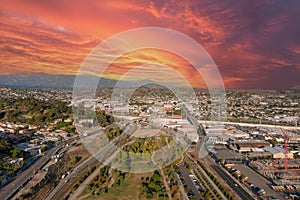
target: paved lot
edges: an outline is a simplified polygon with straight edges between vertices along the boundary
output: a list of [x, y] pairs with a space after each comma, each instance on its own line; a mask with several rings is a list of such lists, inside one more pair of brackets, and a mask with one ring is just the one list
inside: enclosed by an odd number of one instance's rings
[[197, 199], [198, 200], [205, 199], [203, 198], [202, 198], [198, 190], [190, 178], [189, 175], [183, 165], [180, 165], [179, 167], [182, 174], [185, 182], [187, 185], [192, 191]]
[[242, 156], [238, 153], [234, 151], [230, 150], [226, 147], [222, 145], [217, 145], [216, 144], [215, 149], [217, 152], [218, 159], [219, 158], [242, 158]]
[[271, 184], [268, 180], [263, 177], [247, 166], [242, 164], [238, 164], [233, 168], [235, 168], [241, 171], [244, 175], [249, 177], [248, 183], [249, 182], [254, 184], [254, 185], [259, 187], [265, 190], [267, 194], [267, 196], [271, 196], [275, 197], [279, 199], [284, 199], [284, 196], [282, 192], [276, 192], [271, 189], [268, 185]]

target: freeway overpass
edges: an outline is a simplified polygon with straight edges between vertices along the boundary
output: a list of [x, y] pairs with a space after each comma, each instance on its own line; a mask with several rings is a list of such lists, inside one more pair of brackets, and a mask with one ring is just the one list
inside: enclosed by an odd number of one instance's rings
[[199, 157], [202, 157], [207, 155], [207, 153], [206, 149], [204, 145], [205, 139], [206, 134], [203, 126], [198, 121], [190, 112], [185, 105], [183, 105], [181, 106], [182, 114], [183, 112], [186, 118], [194, 127], [199, 137], [199, 140], [196, 146], [196, 152], [198, 152]]
[[197, 132], [198, 135], [201, 136], [205, 136], [204, 128], [203, 127], [198, 121], [190, 112], [185, 105], [182, 105], [181, 107], [181, 111], [185, 114], [184, 115], [188, 121], [192, 124]]

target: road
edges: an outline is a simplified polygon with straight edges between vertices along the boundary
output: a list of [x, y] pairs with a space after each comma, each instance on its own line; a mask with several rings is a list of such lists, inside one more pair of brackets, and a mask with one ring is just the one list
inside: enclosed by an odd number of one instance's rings
[[219, 166], [217, 165], [211, 165], [211, 166], [214, 170], [214, 171], [218, 173], [218, 174], [232, 189], [234, 191], [239, 195], [241, 199], [246, 200], [253, 200], [254, 198], [246, 191], [230, 176]]
[[191, 189], [197, 199], [198, 200], [204, 199], [200, 194], [198, 190], [192, 180], [190, 179], [189, 175], [183, 165], [180, 165], [179, 167], [181, 172], [183, 176], [183, 178], [188, 187]]
[[104, 165], [100, 165], [100, 167], [96, 168], [94, 172], [84, 180], [76, 190], [71, 193], [68, 199], [71, 200], [75, 200], [79, 199], [80, 194], [82, 193], [85, 188], [99, 173], [100, 169], [104, 167]]
[[196, 161], [187, 153], [186, 155], [189, 159], [193, 161], [195, 166], [197, 166], [197, 167], [201, 174], [205, 176], [205, 178], [209, 181], [211, 185], [223, 199], [227, 199], [217, 186], [215, 184], [212, 180], [207, 174], [199, 165], [197, 162], [198, 161]]
[[67, 196], [69, 195], [69, 190], [80, 178], [82, 176], [87, 172], [86, 170], [87, 168], [91, 169], [92, 167], [96, 166], [100, 159], [104, 165], [107, 164], [113, 160], [119, 150], [118, 145], [127, 139], [132, 133], [136, 131], [137, 128], [136, 125], [128, 125], [125, 130], [127, 134], [123, 134], [115, 138], [110, 142], [102, 148], [94, 155], [90, 157], [86, 160], [76, 167], [74, 169], [71, 173], [71, 174], [66, 177], [65, 180], [61, 180], [57, 186], [50, 192], [46, 198], [46, 200], [57, 199], [63, 199]]
[[39, 169], [40, 169], [50, 160], [53, 153], [63, 146], [63, 144], [61, 144], [45, 152], [44, 154], [45, 155], [40, 158], [27, 169], [15, 177], [15, 179], [8, 184], [4, 186], [4, 187], [0, 189], [0, 194], [1, 200], [5, 200], [9, 199], [25, 185], [34, 175], [34, 170]]
[[82, 176], [89, 171], [92, 167], [96, 166], [99, 161], [94, 158], [95, 157], [90, 157], [74, 169], [73, 172], [64, 179], [61, 179], [61, 180], [57, 186], [50, 192], [46, 198], [46, 200], [55, 199], [61, 199], [66, 198], [64, 197], [68, 195], [69, 190], [81, 177]]
[[277, 129], [281, 128], [289, 130], [300, 130], [300, 127], [292, 126], [275, 125], [265, 124], [257, 124], [245, 123], [239, 122], [217, 121], [209, 121], [199, 120], [197, 121], [201, 123], [202, 124], [219, 124], [234, 125], [245, 126], [254, 127], [258, 127], [275, 128], [279, 128]]
[[184, 188], [178, 174], [177, 174], [173, 168], [172, 167], [172, 172], [174, 176], [176, 179], [178, 186], [180, 190], [181, 195], [179, 196], [184, 200], [189, 200], [188, 196], [187, 195], [184, 190]]

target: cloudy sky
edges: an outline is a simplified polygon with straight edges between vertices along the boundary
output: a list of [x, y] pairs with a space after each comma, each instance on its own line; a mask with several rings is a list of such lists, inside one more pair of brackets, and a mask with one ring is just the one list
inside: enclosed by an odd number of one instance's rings
[[[72, 75], [76, 74], [81, 64], [90, 51], [103, 41], [115, 34], [134, 28], [147, 27], [162, 27], [182, 32], [195, 40], [204, 47], [216, 64], [223, 78], [226, 88], [265, 88], [269, 89], [300, 88], [300, 1], [258, 0], [240, 1], [208, 0], [190, 0], [184, 1], [168, 0], [146, 1], [134, 0], [130, 1], [122, 0], [103, 0], [99, 1], [89, 0], [30, 0], [24, 1], [2, 0], [0, 8], [0, 74], [33, 73], [63, 74]], [[130, 52], [117, 60], [106, 73], [107, 77], [117, 79], [119, 74], [126, 73], [126, 69], [154, 61], [169, 65], [177, 71], [186, 76], [193, 86], [203, 86], [203, 81], [187, 61], [169, 52], [149, 50], [138, 52]]]

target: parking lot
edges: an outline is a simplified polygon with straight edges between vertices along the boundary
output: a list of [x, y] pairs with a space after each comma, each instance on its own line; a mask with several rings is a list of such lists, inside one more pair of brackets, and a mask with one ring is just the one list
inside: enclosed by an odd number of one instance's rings
[[240, 170], [242, 174], [243, 174], [249, 178], [248, 182], [254, 184], [254, 185], [263, 189], [266, 191], [267, 196], [271, 196], [275, 197], [279, 199], [283, 199], [284, 197], [283, 192], [276, 192], [269, 187], [270, 183], [271, 184], [268, 180], [263, 177], [247, 166], [242, 164], [238, 164], [234, 166], [234, 168]]

